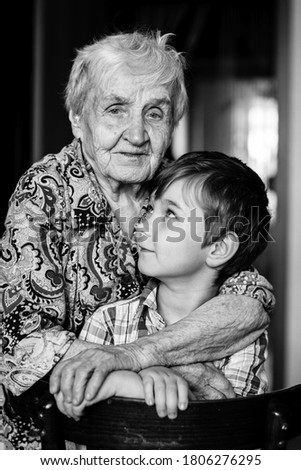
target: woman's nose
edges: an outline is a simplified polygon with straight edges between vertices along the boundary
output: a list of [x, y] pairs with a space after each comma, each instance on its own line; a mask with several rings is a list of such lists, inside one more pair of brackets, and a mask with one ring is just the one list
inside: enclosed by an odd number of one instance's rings
[[134, 229], [134, 236], [135, 240], [139, 243], [142, 243], [148, 239], [150, 235], [148, 229], [146, 220], [143, 216], [138, 222], [136, 222]]
[[124, 133], [124, 137], [132, 144], [138, 146], [145, 144], [149, 139], [148, 133], [146, 129], [144, 121], [142, 116], [134, 116], [130, 118], [128, 125]]
[[143, 239], [142, 238], [146, 237], [146, 239], [152, 236], [153, 224], [154, 216], [153, 212], [147, 211], [139, 220], [135, 225], [135, 232], [138, 238], [139, 236], [141, 241]]
[[142, 217], [141, 217], [139, 221], [135, 223], [135, 232], [143, 233], [149, 231], [149, 221], [147, 215], [146, 215]]

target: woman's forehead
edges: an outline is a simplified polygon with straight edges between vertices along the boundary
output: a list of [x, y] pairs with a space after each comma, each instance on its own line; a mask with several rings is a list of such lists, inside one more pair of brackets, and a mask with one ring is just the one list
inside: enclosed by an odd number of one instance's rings
[[105, 97], [118, 97], [127, 99], [131, 97], [134, 98], [144, 95], [146, 96], [151, 95], [160, 99], [171, 100], [171, 91], [169, 86], [154, 82], [149, 82], [145, 76], [139, 76], [124, 72], [123, 73], [113, 76], [108, 80], [102, 80], [100, 86], [101, 94]]

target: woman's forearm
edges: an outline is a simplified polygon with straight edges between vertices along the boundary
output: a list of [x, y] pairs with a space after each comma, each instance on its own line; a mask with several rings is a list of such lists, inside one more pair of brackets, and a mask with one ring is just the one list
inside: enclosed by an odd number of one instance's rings
[[269, 323], [269, 316], [259, 301], [250, 297], [233, 295], [222, 295], [212, 299], [182, 320], [165, 328], [156, 334], [138, 339], [136, 342], [125, 346], [137, 363], [137, 367], [144, 368], [157, 364], [166, 366], [183, 365], [199, 362], [216, 360], [234, 353], [250, 344], [260, 336]]
[[79, 353], [88, 349], [94, 348], [98, 348], [98, 344], [81, 340], [77, 339], [75, 339], [71, 345], [62, 359], [67, 359], [71, 358], [75, 356]]

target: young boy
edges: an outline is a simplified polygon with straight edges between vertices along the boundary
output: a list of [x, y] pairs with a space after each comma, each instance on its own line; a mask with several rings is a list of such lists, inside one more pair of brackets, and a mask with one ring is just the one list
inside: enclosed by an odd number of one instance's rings
[[[184, 155], [164, 170], [160, 176], [145, 215], [136, 227], [136, 236], [139, 249], [139, 270], [150, 278], [141, 295], [100, 308], [85, 324], [79, 339], [106, 344], [119, 344], [130, 343], [144, 334], [151, 334], [171, 324], [181, 320], [202, 304], [215, 296], [225, 280], [232, 276], [242, 276], [267, 246], [270, 217], [265, 187], [258, 175], [240, 160], [217, 152], [192, 152]], [[136, 373], [129, 371], [114, 371], [107, 377], [93, 402], [83, 402], [78, 408], [63, 404], [61, 393], [56, 396], [58, 405], [62, 412], [77, 419], [82, 414], [84, 407], [112, 396], [144, 398], [149, 405], [156, 404], [158, 416], [177, 417], [177, 409], [186, 409], [189, 399], [194, 397], [189, 388], [189, 376], [184, 380], [174, 369], [157, 366]], [[259, 339], [241, 351], [212, 363], [229, 379], [236, 395], [243, 396], [264, 392], [268, 388], [264, 365], [267, 353], [267, 335], [265, 331]], [[261, 295], [257, 292], [254, 284], [254, 295]]]

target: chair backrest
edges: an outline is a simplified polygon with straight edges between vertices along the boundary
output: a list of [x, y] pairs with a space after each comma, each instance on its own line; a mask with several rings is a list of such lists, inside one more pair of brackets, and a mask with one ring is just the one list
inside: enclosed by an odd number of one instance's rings
[[77, 422], [61, 414], [57, 409], [53, 397], [48, 393], [33, 400], [38, 406], [35, 420], [41, 431], [43, 449], [65, 449], [65, 440], [85, 445], [90, 449], [163, 449], [167, 450], [212, 449], [286, 449], [287, 441], [301, 434], [301, 384], [289, 388], [257, 396], [231, 399], [194, 401], [190, 403], [187, 411], [179, 412], [178, 419], [159, 418], [154, 407], [147, 406], [143, 400], [132, 400], [120, 398], [113, 398], [89, 407], [81, 420]]

